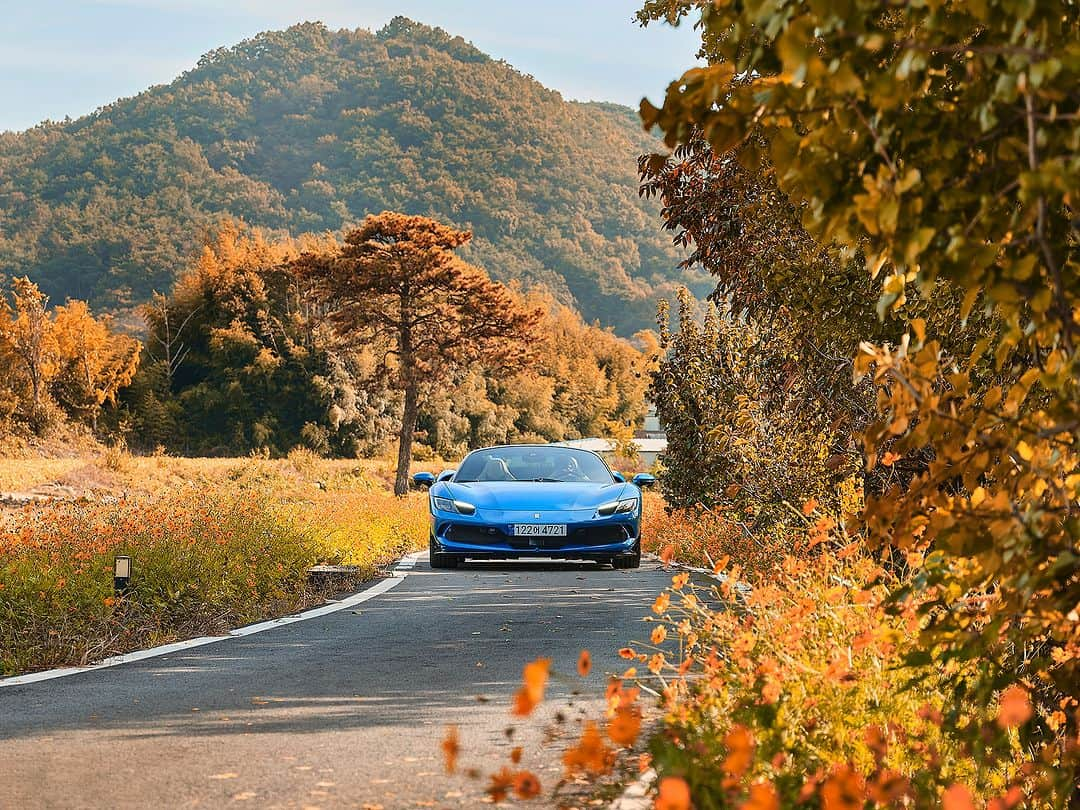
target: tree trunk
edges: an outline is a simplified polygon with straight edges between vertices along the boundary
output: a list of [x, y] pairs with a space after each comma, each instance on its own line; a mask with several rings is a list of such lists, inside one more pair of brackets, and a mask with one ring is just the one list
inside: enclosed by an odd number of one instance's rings
[[415, 382], [408, 382], [405, 387], [403, 412], [399, 443], [397, 470], [395, 478], [394, 493], [399, 496], [404, 495], [409, 491], [409, 469], [411, 461], [411, 450], [415, 428], [418, 416], [418, 404], [419, 396], [418, 387]]

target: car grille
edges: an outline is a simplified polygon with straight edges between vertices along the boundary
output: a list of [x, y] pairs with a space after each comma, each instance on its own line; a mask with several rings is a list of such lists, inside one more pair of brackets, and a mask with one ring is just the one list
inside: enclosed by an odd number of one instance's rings
[[497, 528], [462, 524], [452, 524], [445, 530], [444, 535], [448, 540], [473, 545], [508, 545], [514, 548], [533, 548], [556, 549], [568, 546], [608, 545], [625, 541], [630, 538], [630, 532], [624, 525], [615, 524], [569, 529], [567, 537], [540, 537], [532, 538], [512, 536]]

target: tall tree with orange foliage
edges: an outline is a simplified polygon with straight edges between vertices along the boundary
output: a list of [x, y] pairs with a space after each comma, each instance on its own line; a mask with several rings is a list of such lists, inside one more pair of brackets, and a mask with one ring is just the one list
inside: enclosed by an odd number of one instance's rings
[[382, 346], [380, 369], [390, 385], [404, 393], [394, 492], [407, 493], [413, 438], [422, 400], [432, 389], [448, 381], [455, 370], [476, 362], [488, 368], [512, 369], [523, 366], [529, 355], [529, 338], [540, 315], [521, 307], [506, 287], [490, 280], [483, 271], [464, 262], [451, 251], [469, 242], [472, 233], [451, 228], [425, 217], [388, 212], [370, 216], [346, 236], [345, 245], [333, 250], [302, 255], [293, 267], [314, 283], [318, 296], [328, 307], [328, 319], [340, 339], [347, 344], [377, 342]]
[[44, 402], [47, 392], [47, 385], [56, 373], [58, 368], [57, 348], [48, 309], [48, 297], [26, 277], [13, 279], [11, 292], [14, 303], [12, 317], [6, 321], [1, 337], [16, 361], [17, 374], [29, 386], [30, 394], [29, 413], [31, 424], [38, 427], [44, 418]]
[[112, 318], [107, 315], [95, 319], [84, 301], [70, 300], [67, 304], [56, 308], [53, 320], [53, 331], [59, 359], [58, 370], [52, 388], [55, 397], [65, 409], [88, 420], [92, 428], [96, 430], [99, 412], [106, 402], [114, 403], [119, 390], [130, 384], [138, 367], [141, 348], [139, 341], [130, 336], [114, 331]]

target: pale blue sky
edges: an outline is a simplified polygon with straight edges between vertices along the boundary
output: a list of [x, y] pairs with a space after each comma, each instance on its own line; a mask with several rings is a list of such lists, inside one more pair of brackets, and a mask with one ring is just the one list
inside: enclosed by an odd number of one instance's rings
[[692, 63], [697, 41], [689, 25], [677, 31], [658, 24], [642, 31], [631, 19], [639, 4], [631, 0], [347, 0], [3, 0], [0, 21], [0, 130], [24, 129], [46, 119], [76, 118], [121, 97], [131, 96], [152, 85], [169, 82], [212, 48], [233, 44], [263, 30], [284, 28], [303, 20], [321, 20], [332, 28], [379, 28], [397, 13], [443, 28], [470, 41], [489, 54], [505, 60], [571, 99], [616, 101], [635, 107], [643, 94], [657, 101], [667, 84]]

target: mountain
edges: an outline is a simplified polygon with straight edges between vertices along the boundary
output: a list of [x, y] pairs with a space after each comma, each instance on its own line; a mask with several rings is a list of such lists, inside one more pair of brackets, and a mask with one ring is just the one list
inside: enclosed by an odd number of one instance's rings
[[560, 300], [624, 334], [653, 324], [654, 298], [687, 274], [676, 269], [679, 256], [659, 227], [657, 206], [637, 195], [636, 157], [657, 146], [630, 109], [613, 104], [569, 102], [504, 62], [492, 59], [457, 36], [398, 17], [380, 31], [331, 31], [319, 23], [305, 23], [213, 51], [168, 86], [157, 86], [75, 121], [49, 122], [23, 132], [0, 134], [0, 274], [28, 274], [57, 300], [73, 295], [111, 309], [129, 307], [170, 286], [215, 223], [227, 214], [265, 228], [290, 232], [335, 231], [385, 209], [428, 215], [475, 232], [465, 256], [501, 280], [548, 287]]

